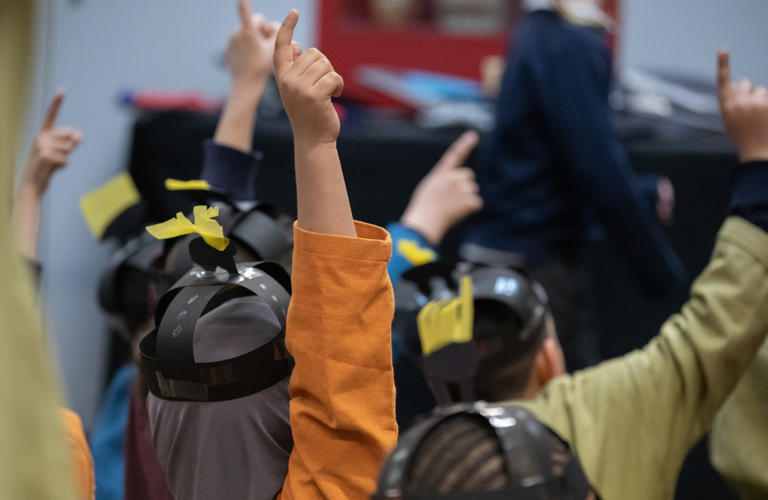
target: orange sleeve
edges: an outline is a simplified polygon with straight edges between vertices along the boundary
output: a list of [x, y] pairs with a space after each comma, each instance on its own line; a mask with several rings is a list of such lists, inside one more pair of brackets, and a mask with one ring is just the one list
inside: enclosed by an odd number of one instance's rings
[[294, 444], [281, 500], [368, 500], [375, 489], [381, 463], [396, 443], [397, 437], [394, 403], [394, 384], [391, 348], [391, 323], [394, 311], [394, 298], [386, 267], [391, 254], [391, 241], [388, 232], [378, 227], [356, 222], [358, 239], [307, 232], [295, 226], [295, 243], [292, 278], [293, 292], [287, 320], [287, 345], [296, 362], [290, 384], [290, 415]]
[[60, 412], [64, 430], [71, 457], [75, 484], [78, 495], [81, 500], [93, 500], [95, 497], [95, 486], [94, 465], [92, 456], [86, 439], [81, 421], [78, 415], [71, 411], [66, 409], [60, 408]]

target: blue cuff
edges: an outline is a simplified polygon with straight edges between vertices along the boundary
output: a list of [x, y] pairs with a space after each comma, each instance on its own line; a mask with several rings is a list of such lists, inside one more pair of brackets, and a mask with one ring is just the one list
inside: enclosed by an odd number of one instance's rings
[[204, 161], [200, 179], [207, 181], [211, 186], [224, 190], [233, 201], [251, 201], [257, 199], [256, 190], [256, 184], [259, 167], [263, 159], [263, 154], [259, 152], [248, 153], [226, 146], [217, 144], [208, 139], [204, 143]]
[[730, 176], [732, 185], [732, 197], [730, 210], [731, 214], [740, 216], [768, 232], [768, 161], [757, 161], [743, 164], [734, 169]]
[[386, 229], [390, 233], [392, 241], [392, 256], [388, 265], [388, 273], [393, 284], [399, 281], [401, 275], [419, 264], [414, 262], [400, 251], [400, 243], [410, 241], [416, 244], [418, 251], [428, 254], [430, 252], [433, 254], [430, 261], [438, 260], [440, 257], [436, 247], [430, 243], [422, 234], [397, 222], [393, 222], [388, 225]]

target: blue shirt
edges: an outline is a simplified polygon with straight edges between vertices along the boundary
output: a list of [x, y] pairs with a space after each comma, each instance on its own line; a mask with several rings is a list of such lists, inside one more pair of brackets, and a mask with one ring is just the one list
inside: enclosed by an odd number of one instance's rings
[[94, 463], [94, 467], [96, 490], [96, 500], [122, 500], [124, 496], [125, 440], [128, 420], [131, 388], [138, 375], [138, 367], [133, 364], [127, 364], [119, 369], [115, 374], [110, 383], [104, 398], [101, 409], [91, 436], [90, 445]]

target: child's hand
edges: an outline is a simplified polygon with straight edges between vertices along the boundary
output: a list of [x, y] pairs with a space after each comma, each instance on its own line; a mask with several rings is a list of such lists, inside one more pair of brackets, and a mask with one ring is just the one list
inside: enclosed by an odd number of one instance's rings
[[479, 187], [475, 180], [474, 171], [463, 166], [465, 161], [478, 142], [479, 138], [476, 132], [471, 131], [464, 134], [452, 144], [440, 160], [416, 187], [408, 206], [401, 219], [402, 224], [418, 231], [433, 244], [437, 245], [449, 229], [468, 216], [482, 208], [483, 202], [479, 194]]
[[232, 75], [233, 87], [244, 91], [248, 89], [260, 95], [269, 78], [273, 71], [273, 59], [275, 40], [279, 26], [278, 22], [270, 22], [261, 14], [252, 14], [247, 0], [238, 0], [238, 9], [241, 21], [241, 27], [231, 36], [226, 51], [226, 60]]
[[720, 52], [718, 56], [718, 80], [720, 107], [723, 121], [726, 131], [734, 143], [742, 163], [761, 160], [768, 160], [768, 90], [764, 87], [753, 88], [749, 80], [745, 79], [738, 83], [732, 83], [731, 78], [728, 52]]
[[274, 61], [277, 81], [283, 103], [291, 123], [295, 140], [311, 144], [334, 144], [340, 131], [340, 121], [332, 103], [332, 97], [339, 97], [343, 90], [343, 78], [335, 72], [329, 60], [318, 49], [312, 48], [303, 53], [299, 44], [292, 41], [293, 32], [298, 20], [298, 13], [294, 8], [287, 16], [278, 32], [275, 46]]
[[29, 189], [36, 196], [42, 196], [47, 188], [53, 173], [67, 164], [69, 156], [78, 146], [82, 137], [82, 132], [71, 127], [54, 128], [55, 122], [64, 97], [64, 93], [58, 93], [51, 104], [42, 127], [33, 146], [26, 169], [23, 175], [21, 189]]

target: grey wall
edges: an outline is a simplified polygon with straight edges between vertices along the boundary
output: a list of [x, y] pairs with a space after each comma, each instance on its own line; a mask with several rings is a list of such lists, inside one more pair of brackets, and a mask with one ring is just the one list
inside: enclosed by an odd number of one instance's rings
[[715, 68], [715, 52], [723, 46], [731, 51], [734, 78], [750, 77], [755, 84], [768, 85], [768, 54], [764, 51], [768, 44], [768, 2], [761, 0], [623, 0], [623, 26], [622, 65], [684, 70], [710, 77], [714, 80]]
[[[132, 113], [117, 106], [116, 97], [119, 90], [128, 87], [196, 90], [222, 96], [227, 90], [227, 76], [217, 62], [229, 33], [237, 24], [235, 0], [40, 0], [40, 41], [37, 79], [31, 104], [29, 132], [39, 126], [44, 108], [58, 85], [67, 86], [68, 94], [59, 121], [85, 130], [84, 140], [67, 170], [56, 176], [46, 200], [40, 254], [45, 266], [44, 295], [48, 319], [57, 348], [70, 406], [82, 415], [88, 428], [96, 411], [102, 387], [107, 339], [94, 294], [99, 272], [110, 250], [96, 243], [84, 224], [78, 205], [78, 198], [125, 168]], [[734, 74], [749, 75], [756, 81], [768, 85], [768, 57], [763, 54], [768, 41], [768, 2], [761, 0], [624, 0], [624, 38], [621, 57], [622, 65], [676, 68], [713, 76], [715, 51], [724, 44], [734, 52]], [[296, 36], [305, 48], [313, 42], [317, 0], [262, 0], [251, 5], [273, 19], [282, 19], [290, 7], [297, 7], [303, 15]]]

